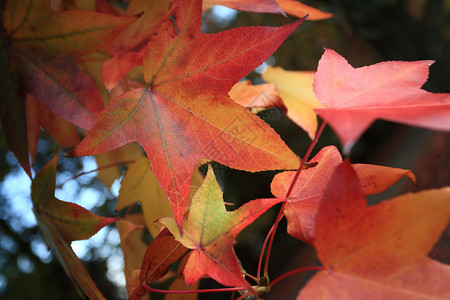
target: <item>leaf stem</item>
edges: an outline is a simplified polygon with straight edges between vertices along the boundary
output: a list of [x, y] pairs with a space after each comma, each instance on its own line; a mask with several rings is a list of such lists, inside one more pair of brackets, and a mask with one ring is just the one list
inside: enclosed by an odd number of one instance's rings
[[253, 293], [249, 291], [249, 292], [246, 293], [237, 298], [236, 300], [242, 300], [251, 295]]
[[325, 267], [317, 266], [311, 266], [309, 267], [305, 267], [296, 269], [284, 274], [277, 278], [269, 284], [269, 288], [270, 288], [278, 282], [283, 279], [292, 275], [303, 272], [313, 270], [323, 270], [324, 268]]
[[104, 169], [120, 165], [121, 164], [130, 164], [135, 162], [137, 160], [126, 160], [128, 161], [117, 162], [102, 166], [99, 167], [93, 170], [82, 172], [68, 179], [62, 183], [56, 186], [55, 189], [62, 188], [62, 186], [66, 184], [68, 182], [76, 179], [82, 176], [99, 171], [103, 169]]
[[[322, 121], [321, 125], [319, 127], [313, 140], [309, 146], [306, 153], [301, 161], [300, 166], [295, 175], [285, 196], [286, 200], [289, 198], [292, 192], [296, 182], [298, 179], [309, 157], [324, 129], [326, 125], [326, 121]], [[273, 227], [272, 235], [271, 233], [265, 260], [264, 269], [264, 276], [268, 278], [268, 266], [269, 260], [274, 238], [278, 225], [280, 221], [284, 215], [284, 209], [287, 202], [288, 201], [284, 201], [282, 205], [279, 212]]]
[[259, 259], [257, 271], [257, 278], [260, 278], [261, 272], [262, 261], [263, 259], [265, 249], [271, 235], [274, 229], [275, 225], [274, 223], [265, 238], [261, 251], [261, 253]]
[[207, 293], [222, 292], [237, 291], [241, 291], [246, 289], [241, 287], [228, 288], [208, 289], [188, 290], [166, 290], [156, 289], [151, 287], [145, 283], [141, 283], [143, 287], [147, 290], [151, 292], [167, 294], [180, 294], [201, 293]]
[[258, 280], [259, 277], [255, 277], [252, 275], [245, 272], [243, 272], [244, 275], [252, 279], [253, 280], [257, 283], [259, 282], [259, 278]]

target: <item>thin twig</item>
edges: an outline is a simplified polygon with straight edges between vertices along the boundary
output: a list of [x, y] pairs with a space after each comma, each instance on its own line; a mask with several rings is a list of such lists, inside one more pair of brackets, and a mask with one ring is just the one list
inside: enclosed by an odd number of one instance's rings
[[246, 289], [241, 287], [237, 288], [228, 288], [208, 289], [188, 290], [167, 290], [155, 289], [144, 283], [141, 283], [143, 287], [149, 291], [158, 293], [171, 294], [180, 294], [201, 293], [209, 293], [220, 292], [241, 291]]
[[[293, 191], [295, 184], [300, 175], [302, 170], [306, 163], [311, 153], [324, 129], [326, 125], [326, 123], [324, 120], [316, 133], [315, 137], [308, 148], [306, 153], [302, 160], [299, 168], [296, 173], [286, 194], [285, 198], [288, 199]], [[273, 242], [277, 227], [280, 221], [284, 215], [284, 209], [287, 202], [286, 200], [282, 205], [279, 212], [276, 220], [274, 224], [274, 229], [270, 237], [268, 248], [265, 259], [264, 270], [264, 276], [268, 278], [268, 265]]]
[[305, 267], [293, 270], [289, 272], [282, 275], [274, 280], [269, 284], [269, 288], [270, 288], [278, 282], [283, 279], [292, 275], [303, 272], [313, 270], [323, 270], [324, 268], [320, 266], [312, 266], [310, 267]]
[[137, 160], [130, 160], [126, 161], [113, 163], [107, 165], [101, 166], [93, 170], [82, 172], [68, 179], [62, 183], [56, 186], [55, 189], [60, 188], [62, 188], [63, 185], [70, 181], [85, 175], [92, 173], [97, 172], [104, 169], [109, 168], [123, 164], [130, 164], [135, 162]]

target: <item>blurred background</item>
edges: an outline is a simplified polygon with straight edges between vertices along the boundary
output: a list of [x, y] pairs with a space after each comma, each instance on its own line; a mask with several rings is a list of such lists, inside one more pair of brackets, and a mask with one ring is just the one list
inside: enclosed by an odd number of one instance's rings
[[[325, 1], [301, 1], [319, 9], [333, 13], [334, 17], [328, 20], [303, 23], [265, 64], [280, 66], [288, 70], [315, 70], [325, 47], [334, 49], [356, 67], [388, 60], [436, 60], [430, 70], [430, 78], [423, 88], [432, 92], [450, 93], [450, 0], [329, 0]], [[31, 208], [30, 181], [18, 165], [14, 156], [8, 149], [2, 135], [0, 144], [0, 299], [80, 299], [70, 281], [40, 236]], [[377, 120], [357, 143], [350, 156], [351, 161], [383, 165], [414, 170], [418, 180], [417, 187], [404, 179], [384, 193], [371, 197], [370, 201], [375, 202], [406, 192], [445, 186], [450, 184], [450, 133], [426, 130]], [[74, 242], [72, 246], [107, 299], [125, 299], [122, 253], [119, 246], [120, 239], [113, 224], [103, 229], [88, 241]], [[56, 197], [62, 200], [74, 202], [102, 216], [113, 216], [120, 183], [118, 179], [109, 190], [97, 179], [96, 173], [89, 173], [67, 183], [56, 191]], [[271, 197], [269, 184], [275, 172], [250, 173], [233, 170], [214, 163], [215, 172], [224, 191], [224, 200], [239, 205], [255, 198]], [[283, 220], [277, 233], [269, 267], [271, 280], [295, 268], [318, 264], [313, 248], [287, 235], [285, 231], [286, 225]], [[260, 25], [279, 26], [292, 22], [296, 18], [277, 15], [240, 12], [222, 7], [215, 7], [203, 14], [202, 31], [210, 33], [236, 27]], [[256, 222], [243, 231], [238, 238], [235, 250], [247, 272], [255, 276], [258, 259], [263, 241], [277, 213], [277, 209], [272, 209]], [[285, 116], [276, 119], [264, 118], [281, 136], [290, 148], [302, 157], [310, 142], [307, 134]], [[94, 158], [65, 158], [61, 156], [58, 166], [57, 185], [79, 173], [97, 169]], [[313, 272], [295, 275], [275, 285], [266, 299], [293, 299]], [[39, 170], [57, 148], [45, 132], [41, 135], [35, 169]], [[432, 258], [450, 264], [450, 230], [447, 230], [430, 254]], [[326, 145], [340, 146], [337, 138], [328, 127], [322, 136], [311, 157]], [[260, 74], [253, 72], [247, 78], [261, 84]], [[210, 288], [216, 286], [212, 281], [203, 280], [201, 286]], [[214, 299], [230, 299], [230, 294], [214, 295]], [[203, 295], [200, 299], [208, 299], [212, 295]]]

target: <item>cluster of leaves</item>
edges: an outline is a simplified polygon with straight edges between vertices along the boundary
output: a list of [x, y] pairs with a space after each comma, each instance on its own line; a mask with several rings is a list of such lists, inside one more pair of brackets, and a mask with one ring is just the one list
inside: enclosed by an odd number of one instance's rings
[[[189, 286], [188, 292], [197, 293], [198, 280], [207, 276], [228, 287], [222, 290], [239, 291], [242, 299], [250, 295], [261, 296], [282, 278], [306, 269], [297, 269], [272, 282], [268, 280], [268, 261], [278, 223], [286, 215], [288, 234], [315, 247], [322, 266], [312, 268], [320, 270], [299, 293], [299, 299], [332, 298], [391, 298], [450, 297], [450, 267], [426, 257], [450, 220], [450, 187], [405, 195], [368, 207], [364, 196], [382, 192], [404, 176], [417, 180], [411, 171], [380, 166], [345, 162], [335, 146], [327, 146], [308, 162], [309, 156], [327, 123], [335, 131], [347, 153], [375, 119], [383, 119], [438, 130], [450, 130], [450, 95], [430, 93], [422, 89], [432, 61], [394, 61], [355, 69], [334, 50], [326, 49], [315, 72], [293, 72], [271, 67], [261, 76], [269, 83], [256, 86], [240, 80], [267, 59], [305, 19], [307, 13], [313, 21], [332, 16], [292, 0], [238, 1], [216, 0], [198, 0], [156, 1], [132, 0], [125, 10], [100, 0], [87, 4], [71, 0], [50, 7], [50, 0], [11, 0], [2, 5], [1, 68], [6, 75], [0, 86], [4, 96], [1, 118], [3, 131], [9, 146], [32, 181], [31, 196], [37, 221], [42, 234], [81, 293], [92, 299], [104, 298], [70, 247], [71, 241], [88, 238], [110, 222], [117, 222], [125, 261], [125, 273], [130, 299], [139, 299], [153, 290], [152, 283], [166, 276], [175, 278], [170, 289], [173, 294]], [[108, 185], [121, 175], [119, 165], [128, 165], [121, 185], [117, 211], [141, 202], [143, 214], [126, 214], [122, 217], [108, 218], [97, 216], [75, 204], [61, 201], [54, 197], [57, 160], [55, 155], [36, 175], [31, 171], [41, 127], [62, 147], [75, 148], [65, 154], [69, 156], [95, 155], [100, 169], [99, 177]], [[271, 189], [274, 198], [255, 199], [232, 211], [227, 211], [219, 185], [210, 166], [204, 179], [198, 167], [212, 160], [232, 168], [249, 171], [284, 170], [273, 178]], [[200, 32], [202, 10], [217, 4], [252, 12], [286, 13], [303, 18], [282, 27], [246, 27], [210, 34]], [[233, 249], [237, 235], [271, 207], [280, 203], [281, 208], [263, 248], [268, 244], [263, 273], [262, 255], [256, 277], [244, 271]], [[314, 139], [302, 160], [292, 152], [274, 130], [251, 110], [278, 107]], [[140, 237], [146, 228], [154, 238], [148, 246]], [[171, 264], [180, 261], [178, 273], [169, 271]], [[246, 278], [257, 279], [253, 287]], [[323, 119], [319, 128], [316, 113]]]

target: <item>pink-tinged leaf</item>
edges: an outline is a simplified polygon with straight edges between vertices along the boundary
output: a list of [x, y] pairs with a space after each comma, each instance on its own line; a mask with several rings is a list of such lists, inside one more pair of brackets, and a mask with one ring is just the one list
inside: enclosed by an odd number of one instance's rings
[[148, 45], [144, 60], [144, 78], [150, 88], [133, 90], [115, 99], [99, 114], [97, 122], [79, 146], [73, 150], [72, 155], [87, 155], [103, 153], [128, 143], [138, 141], [146, 152], [159, 183], [170, 201], [177, 224], [181, 226], [189, 197], [189, 185], [195, 165], [200, 159], [211, 159], [228, 166], [253, 172], [264, 170], [299, 168], [299, 159], [272, 129], [259, 118], [232, 100], [227, 93], [236, 82], [264, 61], [303, 20], [279, 28], [267, 27], [239, 28], [213, 34], [204, 34], [200, 32], [201, 14], [201, 0], [183, 2], [173, 13], [173, 17], [162, 23], [158, 33]]
[[94, 125], [97, 115], [103, 108], [103, 102], [98, 89], [92, 79], [78, 68], [74, 62], [66, 58], [56, 57], [32, 56], [25, 52], [20, 51], [18, 56], [22, 68], [27, 91], [35, 97], [51, 111], [55, 114], [76, 125], [85, 129], [89, 129]]
[[448, 225], [450, 217], [450, 187], [425, 191], [414, 194], [407, 194], [388, 200], [376, 205], [368, 207], [357, 176], [349, 162], [345, 161], [336, 170], [324, 195], [317, 217], [315, 232], [316, 237], [315, 246], [324, 269], [315, 275], [301, 291], [297, 299], [336, 299], [336, 294], [341, 299], [446, 299], [450, 297], [450, 266], [430, 259], [427, 255]]
[[[318, 162], [317, 166], [302, 170], [302, 171], [291, 193], [291, 198], [287, 200], [284, 211], [288, 222], [287, 230], [289, 234], [299, 239], [313, 244], [315, 219], [323, 193], [335, 169], [341, 162], [342, 158], [338, 150], [333, 146], [329, 146], [324, 148], [313, 158], [308, 162]], [[288, 171], [276, 175], [273, 180], [271, 186], [272, 194], [279, 198], [284, 198], [290, 186], [295, 175], [295, 171]]]
[[183, 221], [183, 235], [181, 236], [174, 218], [163, 218], [158, 221], [167, 227], [177, 240], [181, 242], [184, 246], [193, 250], [186, 265], [184, 272], [186, 284], [191, 285], [206, 274], [223, 285], [238, 287], [250, 288], [249, 283], [244, 280], [240, 265], [233, 249], [233, 243], [239, 233], [272, 206], [283, 201], [283, 199], [259, 199], [251, 201], [231, 212], [227, 211], [224, 205], [222, 193], [210, 165], [208, 172], [202, 185], [192, 199], [188, 219]]
[[[318, 154], [309, 161], [317, 163], [316, 167], [309, 168], [302, 171], [294, 186], [291, 196], [287, 201], [284, 211], [288, 222], [287, 230], [290, 235], [311, 244], [314, 244], [315, 235], [314, 234], [317, 213], [325, 191], [330, 183], [330, 179], [338, 165], [342, 162], [342, 158], [338, 150], [333, 146], [329, 146], [320, 150]], [[404, 176], [406, 176], [415, 182], [415, 176], [411, 171], [407, 170], [374, 165], [360, 164], [355, 164], [355, 170], [361, 183], [361, 187], [365, 195], [375, 194], [385, 190]], [[284, 198], [295, 175], [295, 171], [288, 171], [276, 175], [273, 180], [271, 186], [272, 194], [279, 198]]]
[[420, 88], [428, 78], [428, 68], [434, 61], [418, 61], [412, 62], [398, 61], [382, 62], [374, 65], [358, 68], [354, 68], [341, 56], [332, 50], [327, 49], [320, 60], [314, 83], [314, 90], [317, 97], [326, 107], [315, 110], [335, 130], [343, 144], [349, 149], [369, 126], [377, 119], [382, 119], [405, 124], [439, 130], [450, 130], [450, 94], [440, 93], [430, 93]]

